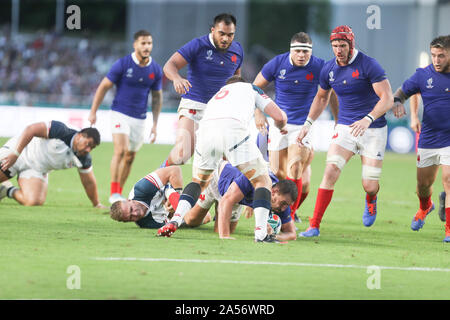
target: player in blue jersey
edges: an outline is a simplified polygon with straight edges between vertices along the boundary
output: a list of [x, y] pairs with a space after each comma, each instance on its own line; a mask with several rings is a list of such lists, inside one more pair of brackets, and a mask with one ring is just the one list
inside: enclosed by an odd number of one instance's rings
[[177, 206], [181, 190], [183, 185], [182, 174], [180, 167], [175, 166], [164, 168], [160, 168], [148, 174], [137, 182], [131, 191], [127, 200], [121, 200], [117, 201], [111, 206], [110, 213], [111, 218], [117, 221], [124, 222], [135, 222], [140, 228], [159, 228], [166, 224], [168, 220], [172, 215]]
[[93, 126], [97, 120], [96, 113], [105, 96], [106, 92], [116, 85], [116, 94], [111, 107], [111, 128], [114, 147], [114, 151], [110, 166], [111, 177], [110, 204], [123, 198], [121, 194], [137, 152], [141, 148], [146, 136], [145, 131], [148, 97], [151, 90], [152, 100], [152, 106], [153, 124], [150, 135], [151, 144], [156, 140], [158, 118], [162, 107], [162, 68], [150, 57], [153, 47], [153, 37], [148, 31], [142, 30], [135, 33], [133, 46], [134, 52], [116, 61], [101, 82], [95, 94], [88, 119]]
[[327, 156], [325, 171], [319, 188], [314, 211], [314, 215], [307, 230], [298, 235], [302, 237], [311, 237], [319, 235], [320, 223], [327, 207], [330, 203], [335, 185], [345, 164], [356, 154], [360, 154], [362, 166], [362, 184], [366, 193], [363, 217], [363, 224], [369, 228], [375, 221], [377, 213], [377, 194], [380, 187], [379, 182], [387, 139], [387, 127], [384, 115], [393, 105], [393, 97], [390, 84], [383, 69], [376, 60], [355, 49], [354, 34], [349, 26], [339, 26], [332, 31], [330, 38], [331, 45], [336, 58], [325, 63], [320, 75], [320, 87], [312, 104], [308, 115], [298, 137], [299, 144], [304, 145], [304, 139], [307, 135], [315, 119], [317, 119], [326, 106], [332, 89], [334, 90], [338, 98], [339, 106], [338, 120]]
[[[207, 103], [225, 84], [227, 79], [234, 75], [240, 75], [243, 58], [243, 47], [234, 40], [236, 29], [236, 18], [229, 14], [220, 14], [215, 17], [209, 34], [194, 39], [187, 43], [171, 56], [164, 66], [164, 73], [168, 79], [172, 81], [175, 91], [182, 96], [178, 110], [179, 118], [175, 144], [163, 166], [167, 166], [175, 164], [182, 164], [191, 158], [194, 150], [195, 140], [195, 132], [202, 117]], [[187, 79], [183, 78], [178, 72], [188, 64]]]
[[[297, 199], [290, 209], [293, 220], [296, 211], [307, 195], [309, 191], [310, 174], [311, 170], [310, 166], [313, 156], [313, 150], [310, 143], [300, 148], [297, 143], [297, 136], [306, 119], [312, 102], [318, 90], [320, 73], [324, 64], [323, 60], [312, 55], [312, 40], [306, 32], [300, 32], [293, 35], [290, 42], [290, 51], [276, 56], [264, 65], [256, 77], [253, 83], [263, 89], [273, 81], [275, 85], [275, 101], [288, 116], [288, 134], [282, 136], [277, 129], [269, 126], [268, 146], [271, 169], [279, 179], [290, 179], [296, 184], [298, 191]], [[255, 113], [256, 126], [264, 133], [266, 127], [264, 115], [257, 109]], [[336, 99], [330, 99], [330, 103], [333, 114], [337, 114], [337, 105], [331, 103]]]
[[[222, 161], [218, 166], [213, 175], [207, 187], [202, 193], [194, 207], [185, 215], [184, 220], [188, 226], [195, 227], [202, 224], [211, 206], [217, 201], [219, 205], [216, 210], [216, 221], [217, 219], [219, 237], [223, 239], [231, 239], [230, 234], [234, 232], [240, 217], [242, 206], [253, 208], [253, 200], [255, 190], [251, 183], [241, 172], [226, 161]], [[297, 188], [293, 182], [288, 180], [280, 180], [273, 174], [269, 174], [272, 181], [271, 211], [279, 216], [282, 224], [281, 229], [281, 233], [276, 235], [275, 238], [280, 241], [295, 240], [296, 236], [295, 226], [290, 215], [290, 206], [295, 200], [297, 192]]]
[[[100, 143], [100, 134], [96, 128], [87, 128], [77, 131], [69, 128], [58, 120], [47, 122], [39, 122], [27, 126], [21, 134], [10, 139], [0, 149], [0, 182], [4, 182], [0, 186], [0, 200], [6, 196], [15, 200], [22, 205], [31, 206], [43, 205], [46, 199], [48, 187], [48, 175], [50, 171], [77, 167], [81, 181], [87, 195], [94, 207], [104, 209], [98, 197], [97, 185], [93, 170], [90, 152]], [[14, 186], [7, 180], [17, 175], [18, 188]]]
[[[420, 205], [418, 210], [411, 223], [411, 229], [418, 232], [425, 223], [425, 219], [430, 212], [434, 210], [435, 205], [431, 199], [433, 185], [440, 166], [442, 170], [442, 179], [445, 195], [443, 203], [446, 217], [445, 234], [444, 242], [450, 242], [450, 36], [441, 36], [434, 39], [430, 44], [432, 64], [424, 68], [418, 68], [414, 74], [408, 79], [403, 84], [394, 94], [394, 114], [398, 117], [405, 115], [404, 101], [416, 93], [420, 93], [423, 101], [423, 114], [422, 125], [417, 120], [417, 129], [420, 133], [417, 154], [417, 193]], [[413, 120], [418, 119], [416, 109], [414, 115], [410, 114]]]

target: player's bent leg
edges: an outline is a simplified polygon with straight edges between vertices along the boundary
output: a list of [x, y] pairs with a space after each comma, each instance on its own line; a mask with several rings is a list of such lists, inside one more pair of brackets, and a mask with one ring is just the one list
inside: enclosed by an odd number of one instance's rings
[[39, 178], [33, 177], [27, 178], [19, 178], [18, 180], [19, 188], [13, 193], [12, 197], [19, 203], [25, 206], [39, 206], [44, 204], [46, 199], [47, 192], [48, 186], [46, 182]]
[[188, 227], [197, 227], [203, 224], [204, 220], [208, 213], [209, 209], [203, 208], [198, 204], [196, 204], [192, 209], [188, 211], [184, 217], [184, 221]]
[[287, 163], [288, 149], [286, 148], [281, 150], [275, 151], [269, 151], [269, 158], [270, 168], [272, 172], [276, 175], [279, 180], [285, 179], [287, 175], [286, 166], [287, 168]]
[[136, 152], [132, 151], [127, 151], [122, 159], [122, 160], [119, 166], [119, 179], [120, 185], [123, 190], [123, 186], [124, 187], [131, 170], [132, 164], [133, 163], [136, 156]]
[[445, 196], [444, 199], [444, 204], [445, 210], [444, 208], [445, 217], [444, 215], [445, 221], [445, 236], [443, 241], [447, 243], [450, 243], [450, 165], [444, 164], [441, 165], [442, 171], [442, 177], [444, 189]]
[[166, 166], [175, 165], [180, 165], [186, 163], [191, 157], [194, 151], [195, 145], [195, 131], [197, 126], [193, 120], [183, 116], [181, 116], [178, 122], [178, 128], [177, 128], [175, 144], [170, 152], [167, 160], [166, 161]]
[[419, 199], [420, 204], [419, 209], [413, 218], [411, 224], [411, 229], [414, 231], [418, 231], [424, 226], [425, 222], [425, 218], [434, 210], [435, 206], [431, 199], [432, 191], [432, 186], [436, 178], [438, 172], [439, 166], [435, 165], [424, 167], [417, 167], [417, 195]]
[[310, 154], [310, 149], [306, 147], [300, 147], [297, 145], [291, 145], [288, 149], [287, 178], [292, 181], [297, 185], [298, 194], [296, 199], [291, 207], [291, 213], [292, 219], [295, 219], [295, 213], [299, 206], [300, 201], [302, 194], [302, 190], [303, 184], [302, 177], [304, 169], [307, 164]]
[[362, 163], [362, 182], [363, 188], [366, 193], [365, 202], [365, 206], [362, 218], [363, 224], [364, 226], [369, 227], [373, 225], [376, 219], [377, 215], [377, 195], [380, 187], [379, 184], [379, 180], [381, 176], [382, 170], [382, 160], [372, 159], [363, 156], [361, 157]]

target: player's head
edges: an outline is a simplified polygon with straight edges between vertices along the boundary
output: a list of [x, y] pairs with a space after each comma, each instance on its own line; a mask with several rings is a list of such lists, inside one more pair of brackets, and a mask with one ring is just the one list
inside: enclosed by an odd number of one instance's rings
[[72, 148], [77, 155], [81, 156], [85, 155], [91, 151], [100, 144], [100, 135], [99, 131], [95, 128], [89, 127], [90, 128], [85, 128], [78, 132], [74, 138]]
[[440, 36], [432, 40], [430, 44], [430, 49], [431, 53], [432, 63], [436, 71], [436, 72], [449, 73], [450, 71], [450, 35], [445, 36]]
[[211, 28], [212, 39], [217, 50], [222, 51], [226, 51], [231, 45], [235, 35], [236, 27], [236, 18], [232, 15], [227, 13], [223, 13], [216, 16], [213, 21], [213, 25]]
[[312, 41], [308, 34], [304, 32], [295, 33], [291, 39], [290, 46], [290, 52], [291, 60], [294, 65], [299, 67], [304, 66], [308, 63], [312, 54]]
[[340, 64], [348, 64], [349, 60], [352, 58], [355, 46], [355, 38], [354, 34], [352, 30], [349, 26], [343, 25], [344, 26], [339, 26], [334, 29], [333, 30], [330, 36], [330, 40], [334, 54], [335, 54], [337, 62]]
[[272, 188], [272, 195], [271, 199], [272, 211], [281, 213], [294, 203], [297, 197], [298, 190], [296, 185], [293, 181], [284, 179], [286, 180], [281, 180], [275, 184]]
[[149, 58], [153, 48], [153, 41], [151, 33], [145, 30], [139, 30], [134, 34], [134, 38], [133, 47], [137, 56], [144, 59]]
[[230, 84], [239, 82], [243, 82], [245, 83], [247, 82], [242, 76], [238, 75], [233, 75], [233, 76], [227, 79], [226, 83], [227, 85]]
[[132, 200], [124, 200], [120, 201], [117, 201], [113, 203], [110, 209], [110, 217], [114, 220], [122, 222], [134, 222], [139, 220], [145, 216], [147, 209], [148, 208], [138, 201]]

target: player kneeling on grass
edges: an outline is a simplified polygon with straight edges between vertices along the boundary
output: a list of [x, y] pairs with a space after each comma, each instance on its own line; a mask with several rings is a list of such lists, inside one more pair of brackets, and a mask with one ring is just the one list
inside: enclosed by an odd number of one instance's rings
[[181, 169], [177, 166], [170, 167], [162, 168], [158, 169], [142, 178], [136, 183], [131, 191], [127, 200], [120, 200], [113, 203], [110, 210], [110, 215], [112, 219], [122, 222], [135, 222], [140, 228], [159, 228], [165, 225], [177, 207], [180, 194], [176, 191], [181, 191], [183, 182]]
[[[81, 181], [86, 193], [95, 208], [107, 208], [101, 204], [99, 200], [96, 181], [92, 167], [92, 161], [90, 153], [100, 142], [100, 134], [96, 128], [85, 128], [78, 132], [57, 121], [33, 123], [25, 128], [21, 135], [11, 138], [0, 150], [0, 159], [1, 163], [0, 170], [0, 199], [8, 196], [23, 205], [30, 206], [44, 205], [48, 187], [48, 173], [53, 170], [65, 169], [77, 166]], [[9, 179], [17, 175], [19, 187], [13, 186]]]
[[[215, 229], [219, 233], [219, 237], [223, 239], [231, 239], [230, 234], [234, 232], [241, 214], [243, 207], [253, 208], [255, 189], [245, 175], [226, 161], [221, 161], [216, 169], [213, 173], [207, 188], [203, 191], [194, 207], [184, 217], [184, 221], [188, 226], [195, 227], [205, 222], [209, 210], [214, 203], [218, 202], [218, 207], [216, 210], [216, 224]], [[275, 175], [271, 174], [270, 177], [272, 181], [271, 202], [271, 211], [275, 213], [281, 218], [282, 226], [282, 233], [276, 236], [276, 240], [296, 240], [296, 235], [295, 226], [291, 218], [289, 206], [293, 204], [296, 198], [297, 187], [294, 182], [287, 180], [278, 180]]]
[[222, 158], [225, 157], [247, 177], [255, 188], [254, 202], [255, 230], [255, 242], [278, 242], [274, 237], [270, 237], [267, 233], [266, 227], [271, 205], [271, 181], [268, 174], [267, 166], [256, 144], [250, 140], [250, 132], [249, 127], [255, 108], [258, 108], [273, 118], [275, 125], [282, 134], [287, 134], [285, 128], [287, 121], [286, 114], [259, 88], [246, 82], [240, 76], [234, 76], [227, 80], [227, 84], [209, 101], [197, 133], [197, 144], [195, 148], [193, 166], [193, 181], [184, 188], [180, 201], [174, 216], [168, 224], [158, 230], [158, 235], [170, 237], [180, 225], [185, 215], [195, 204], [201, 193], [207, 186], [211, 175]]

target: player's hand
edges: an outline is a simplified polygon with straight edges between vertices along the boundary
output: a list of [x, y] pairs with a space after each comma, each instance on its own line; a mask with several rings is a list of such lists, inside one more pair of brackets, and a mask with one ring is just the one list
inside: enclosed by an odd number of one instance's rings
[[169, 200], [165, 200], [167, 201], [164, 204], [164, 208], [169, 214], [173, 214], [175, 211], [175, 210], [172, 206]]
[[287, 126], [285, 126], [281, 129], [280, 130], [280, 134], [282, 135], [286, 135], [288, 133]]
[[299, 147], [303, 147], [306, 145], [303, 142], [303, 140], [309, 132], [310, 126], [307, 126], [303, 125], [297, 137], [297, 143]]
[[245, 218], [249, 219], [250, 218], [253, 216], [253, 208], [249, 207], [246, 206], [244, 209], [244, 214]]
[[416, 117], [411, 117], [411, 121], [410, 126], [413, 131], [417, 133], [420, 133], [421, 131], [421, 124], [418, 118]]
[[267, 119], [262, 112], [258, 112], [256, 113], [255, 114], [255, 123], [256, 127], [261, 134], [265, 136], [268, 134], [267, 125], [269, 124]]
[[7, 170], [14, 165], [15, 162], [17, 161], [18, 157], [16, 154], [12, 153], [11, 153], [5, 157], [5, 158], [1, 160], [1, 167], [2, 171], [6, 171]]
[[96, 207], [94, 208], [103, 209], [107, 209], [109, 208], [100, 203], [99, 203], [93, 207]]
[[96, 113], [90, 112], [88, 118], [89, 123], [90, 121], [91, 126], [93, 126], [95, 124], [97, 119], [96, 120], [97, 116], [96, 118]]
[[403, 104], [399, 102], [395, 102], [392, 109], [393, 112], [395, 117], [398, 118], [400, 118], [407, 114], [406, 113], [405, 108]]
[[150, 137], [150, 142], [151, 144], [155, 142], [157, 134], [157, 130], [156, 126], [153, 126], [151, 130]]
[[181, 95], [181, 94], [185, 94], [189, 91], [192, 86], [189, 81], [183, 78], [181, 78], [179, 79], [173, 80], [173, 85], [176, 92]]
[[267, 224], [267, 233], [270, 235], [274, 233], [274, 231], [270, 224]]
[[362, 136], [371, 124], [372, 122], [366, 117], [363, 118], [363, 119], [356, 121], [350, 125], [349, 126], [351, 129], [350, 133], [355, 137]]

